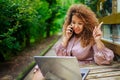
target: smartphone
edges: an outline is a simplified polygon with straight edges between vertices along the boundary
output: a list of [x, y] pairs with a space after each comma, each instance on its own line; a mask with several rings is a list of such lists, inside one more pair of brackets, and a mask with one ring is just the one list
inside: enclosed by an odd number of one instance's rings
[[73, 29], [71, 27], [70, 32], [73, 32]]
[[73, 28], [71, 28], [70, 31], [72, 34], [72, 36], [75, 34], [73, 30]]

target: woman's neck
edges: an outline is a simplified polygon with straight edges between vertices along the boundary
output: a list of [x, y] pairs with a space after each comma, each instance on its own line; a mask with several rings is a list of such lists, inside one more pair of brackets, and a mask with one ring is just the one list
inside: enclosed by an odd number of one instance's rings
[[79, 34], [75, 34], [75, 38], [80, 38], [81, 35]]
[[74, 35], [75, 40], [76, 42], [79, 38], [80, 40], [80, 35]]

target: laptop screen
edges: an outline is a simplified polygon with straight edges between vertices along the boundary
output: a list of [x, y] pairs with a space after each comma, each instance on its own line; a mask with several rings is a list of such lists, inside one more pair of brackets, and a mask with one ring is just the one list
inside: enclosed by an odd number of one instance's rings
[[45, 79], [54, 80], [83, 80], [82, 78], [82, 74], [81, 76], [79, 65], [77, 60], [76, 57], [64, 56], [34, 56], [36, 62], [41, 70], [42, 73], [45, 78]]

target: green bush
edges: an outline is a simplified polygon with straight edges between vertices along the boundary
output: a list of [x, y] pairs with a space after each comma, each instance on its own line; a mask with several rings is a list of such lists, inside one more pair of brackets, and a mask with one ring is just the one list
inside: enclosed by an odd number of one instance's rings
[[[25, 47], [30, 46], [36, 42], [36, 41], [40, 41], [44, 38], [51, 36], [57, 33], [57, 32], [62, 30], [62, 26], [64, 19], [64, 17], [68, 8], [68, 7], [73, 3], [68, 0], [64, 1], [65, 0], [0, 0], [0, 37], [0, 61], [9, 60], [12, 56], [17, 55], [19, 51], [23, 50]], [[65, 1], [66, 4], [62, 5]], [[73, 1], [76, 2], [77, 0]]]

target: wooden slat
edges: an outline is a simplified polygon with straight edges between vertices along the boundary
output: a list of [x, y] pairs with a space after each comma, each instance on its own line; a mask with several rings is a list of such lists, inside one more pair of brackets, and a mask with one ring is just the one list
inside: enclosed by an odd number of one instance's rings
[[93, 69], [98, 69], [102, 68], [100, 69], [107, 68], [120, 68], [120, 62], [115, 62], [111, 65], [99, 65], [101, 66], [97, 65], [83, 65], [85, 66], [80, 65], [80, 68], [84, 68]]
[[116, 71], [120, 71], [120, 68], [116, 69], [118, 68], [105, 68], [101, 69], [96, 69], [90, 70], [89, 74], [94, 74], [97, 73], [95, 74], [99, 73], [110, 72]]
[[93, 79], [102, 78], [110, 77], [114, 76], [112, 77], [119, 76], [120, 76], [120, 71], [116, 71], [112, 72], [101, 73], [89, 74], [87, 77], [87, 79]]
[[88, 80], [120, 80], [120, 76], [113, 76], [111, 77], [100, 78], [94, 79], [85, 79]]
[[114, 53], [120, 56], [120, 44], [113, 43], [106, 40], [101, 39], [103, 40], [102, 41], [105, 45], [107, 47], [111, 49], [111, 51], [112, 49]]
[[80, 65], [80, 68], [86, 68], [90, 69], [90, 71], [86, 79], [87, 80], [120, 80], [120, 76], [119, 78], [120, 74], [120, 62], [113, 62], [112, 65], [103, 65], [99, 66], [94, 64], [88, 65]]
[[102, 22], [103, 20], [104, 24], [120, 24], [120, 13], [116, 13], [118, 14], [112, 14], [108, 16], [102, 17], [104, 18], [99, 18], [99, 21]]

